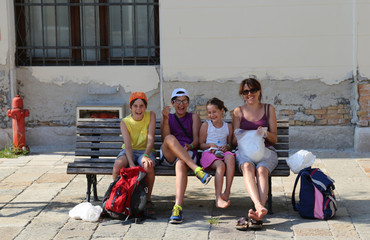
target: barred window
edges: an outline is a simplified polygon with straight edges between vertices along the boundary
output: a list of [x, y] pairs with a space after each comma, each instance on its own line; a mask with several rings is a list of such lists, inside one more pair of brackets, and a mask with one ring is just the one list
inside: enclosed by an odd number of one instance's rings
[[158, 0], [15, 0], [16, 36], [16, 66], [70, 66], [93, 65], [158, 65], [160, 60]]

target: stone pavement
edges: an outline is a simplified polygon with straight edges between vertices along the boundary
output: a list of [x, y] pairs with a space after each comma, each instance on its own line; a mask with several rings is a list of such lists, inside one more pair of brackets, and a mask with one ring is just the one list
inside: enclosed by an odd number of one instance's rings
[[[266, 216], [262, 230], [242, 232], [235, 230], [236, 219], [245, 215], [252, 205], [244, 187], [242, 177], [235, 177], [232, 188], [231, 205], [226, 209], [218, 209], [214, 207], [214, 184], [213, 180], [205, 187], [194, 177], [189, 178], [184, 207], [184, 224], [172, 225], [167, 222], [174, 202], [175, 184], [175, 177], [157, 177], [152, 197], [156, 207], [156, 220], [148, 219], [142, 224], [123, 224], [118, 220], [104, 219], [98, 222], [86, 222], [69, 218], [68, 211], [85, 200], [86, 180], [85, 175], [66, 175], [67, 163], [73, 161], [73, 150], [53, 151], [43, 151], [31, 149], [32, 154], [14, 159], [0, 159], [0, 233], [1, 239], [99, 239], [259, 239], [370, 239], [370, 154], [360, 154], [344, 151], [311, 151], [318, 157], [313, 167], [319, 167], [336, 181], [336, 192], [339, 208], [336, 217], [328, 221], [303, 219], [293, 210], [290, 202], [292, 189], [296, 175], [292, 173], [290, 177], [281, 178], [273, 177], [273, 206], [274, 214]], [[98, 176], [98, 194], [101, 199], [111, 180], [111, 176]], [[94, 206], [102, 202], [92, 202]]]

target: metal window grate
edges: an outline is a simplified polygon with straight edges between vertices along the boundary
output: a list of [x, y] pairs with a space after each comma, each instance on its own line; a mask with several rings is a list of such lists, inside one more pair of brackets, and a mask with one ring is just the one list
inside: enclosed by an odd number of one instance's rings
[[158, 0], [15, 0], [16, 33], [16, 65], [21, 66], [54, 66], [109, 65], [156, 65], [160, 64], [159, 21]]

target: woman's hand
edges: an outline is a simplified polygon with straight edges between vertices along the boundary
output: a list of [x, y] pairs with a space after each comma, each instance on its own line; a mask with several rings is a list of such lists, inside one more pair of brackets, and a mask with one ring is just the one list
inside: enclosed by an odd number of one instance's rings
[[267, 127], [263, 127], [259, 126], [257, 130], [257, 134], [263, 137], [264, 138], [268, 137], [267, 136]]

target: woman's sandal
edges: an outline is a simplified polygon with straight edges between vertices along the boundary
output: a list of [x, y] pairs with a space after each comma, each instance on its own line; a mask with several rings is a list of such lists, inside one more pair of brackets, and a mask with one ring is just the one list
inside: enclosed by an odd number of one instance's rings
[[146, 206], [146, 207], [145, 211], [147, 215], [153, 215], [155, 214], [154, 207], [154, 203], [151, 201], [147, 201]]
[[249, 229], [254, 230], [261, 230], [262, 228], [263, 222], [262, 220], [258, 220], [250, 219]]
[[238, 219], [237, 224], [235, 227], [237, 230], [243, 231], [247, 231], [249, 228], [249, 220], [250, 222], [249, 218], [243, 217], [242, 217]]

